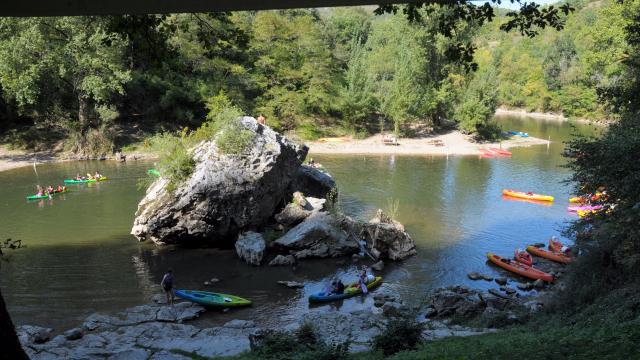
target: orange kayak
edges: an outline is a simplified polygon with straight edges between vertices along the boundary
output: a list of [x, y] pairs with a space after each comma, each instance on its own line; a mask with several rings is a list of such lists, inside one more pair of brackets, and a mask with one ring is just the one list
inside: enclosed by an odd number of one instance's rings
[[505, 195], [520, 198], [534, 200], [543, 201], [547, 201], [551, 202], [555, 200], [553, 196], [537, 194], [530, 192], [523, 192], [509, 189], [505, 189], [501, 192]]
[[490, 150], [495, 153], [501, 156], [508, 156], [508, 157], [512, 156], [512, 153], [509, 151], [493, 147], [488, 150]]
[[536, 280], [541, 279], [547, 282], [553, 282], [553, 276], [549, 274], [539, 270], [531, 266], [525, 265], [509, 259], [505, 259], [492, 253], [487, 253], [487, 257], [491, 262], [500, 267], [504, 269], [525, 277]]
[[526, 250], [533, 255], [541, 257], [557, 262], [565, 264], [571, 263], [572, 259], [568, 256], [562, 253], [549, 251], [539, 248], [532, 246], [527, 246]]

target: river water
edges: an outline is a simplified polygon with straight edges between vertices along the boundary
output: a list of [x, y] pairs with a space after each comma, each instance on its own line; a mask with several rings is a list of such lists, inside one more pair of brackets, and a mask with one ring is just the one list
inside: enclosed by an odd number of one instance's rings
[[[355, 279], [355, 265], [345, 260], [306, 260], [295, 268], [250, 267], [237, 259], [233, 250], [158, 248], [149, 243], [139, 243], [129, 234], [137, 204], [145, 193], [136, 185], [154, 163], [70, 162], [0, 172], [0, 241], [6, 238], [22, 239], [28, 248], [8, 252], [0, 267], [0, 285], [15, 323], [48, 326], [61, 330], [77, 325], [88, 315], [95, 312], [111, 313], [148, 302], [152, 295], [159, 293], [158, 284], [163, 273], [169, 267], [174, 269], [177, 287], [226, 292], [254, 300], [254, 307], [226, 312], [206, 312], [200, 322], [204, 325], [216, 324], [233, 318], [252, 319], [261, 324], [271, 324], [296, 320], [301, 313], [309, 311], [347, 311], [372, 305], [372, 297], [348, 299], [340, 303], [310, 308], [306, 299], [310, 293], [318, 291], [336, 274], [347, 280]], [[345, 213], [364, 220], [370, 219], [378, 208], [389, 209], [397, 203], [397, 217], [416, 242], [419, 254], [403, 262], [388, 265], [382, 273], [387, 287], [397, 290], [407, 301], [418, 301], [432, 288], [453, 284], [463, 284], [478, 288], [494, 286], [489, 282], [468, 280], [466, 274], [475, 271], [498, 275], [501, 271], [485, 264], [487, 250], [510, 257], [515, 249], [536, 242], [544, 242], [552, 235], [558, 236], [565, 223], [573, 218], [566, 210], [571, 185], [563, 183], [569, 175], [561, 155], [563, 144], [575, 132], [590, 134], [598, 130], [588, 125], [572, 126], [567, 122], [516, 117], [499, 117], [504, 128], [528, 132], [533, 136], [552, 140], [549, 145], [512, 149], [513, 158], [481, 159], [475, 156], [458, 157], [426, 156], [313, 156], [336, 178], [340, 191], [340, 203]], [[34, 184], [57, 184], [64, 178], [97, 170], [112, 179], [99, 184], [71, 186], [72, 192], [51, 199], [27, 202], [24, 196], [33, 193]], [[502, 199], [501, 192], [504, 187], [553, 195], [557, 200], [550, 206]], [[293, 280], [306, 283], [305, 288], [292, 290], [275, 283], [279, 280]], [[222, 281], [208, 287], [202, 282], [215, 277]]]

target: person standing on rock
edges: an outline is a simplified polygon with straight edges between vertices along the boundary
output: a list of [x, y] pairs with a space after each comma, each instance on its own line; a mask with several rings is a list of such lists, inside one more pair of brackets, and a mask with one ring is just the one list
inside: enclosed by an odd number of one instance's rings
[[266, 118], [261, 114], [260, 114], [257, 119], [257, 122], [262, 125], [266, 125]]
[[168, 270], [164, 275], [161, 282], [161, 285], [165, 294], [167, 298], [167, 304], [172, 305], [174, 304], [173, 280], [173, 273], [172, 269], [168, 269]]

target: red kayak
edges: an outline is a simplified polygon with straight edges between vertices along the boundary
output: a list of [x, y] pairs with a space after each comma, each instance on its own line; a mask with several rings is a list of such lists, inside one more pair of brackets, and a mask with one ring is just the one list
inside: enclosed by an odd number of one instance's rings
[[553, 261], [560, 263], [567, 264], [571, 263], [572, 259], [571, 257], [559, 252], [548, 251], [543, 249], [532, 246], [528, 246], [526, 250], [530, 253], [536, 256], [542, 257], [547, 259]]
[[497, 148], [490, 148], [491, 151], [501, 156], [508, 156], [508, 157], [512, 156], [512, 153], [506, 150], [501, 149]]
[[479, 148], [481, 149], [478, 149], [481, 154], [480, 153], [480, 157], [485, 158], [493, 158], [496, 156], [493, 152], [483, 148]]
[[487, 257], [491, 262], [500, 267], [504, 269], [530, 279], [536, 280], [540, 279], [549, 283], [553, 282], [553, 276], [549, 274], [539, 270], [531, 266], [526, 265], [509, 259], [506, 259], [491, 253], [487, 253]]

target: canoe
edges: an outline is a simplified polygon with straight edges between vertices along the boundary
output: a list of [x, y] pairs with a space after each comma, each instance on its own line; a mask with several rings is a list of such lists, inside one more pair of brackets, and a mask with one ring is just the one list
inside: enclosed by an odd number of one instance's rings
[[553, 282], [553, 276], [537, 269], [532, 266], [525, 265], [509, 259], [505, 259], [492, 253], [487, 253], [486, 255], [489, 260], [496, 265], [504, 269], [530, 279], [536, 280], [541, 279], [547, 282]]
[[598, 210], [602, 208], [602, 206], [600, 205], [585, 205], [581, 206], [570, 206], [566, 209], [571, 212], [585, 211], [589, 211]]
[[147, 174], [159, 177], [161, 176], [159, 171], [156, 169], [149, 169], [147, 172]]
[[240, 307], [252, 305], [251, 301], [237, 296], [212, 292], [188, 290], [176, 290], [175, 295], [183, 299], [188, 300], [201, 305], [215, 307]]
[[[28, 200], [45, 199], [49, 198], [49, 195], [42, 195], [40, 196], [36, 195], [26, 196], [27, 201]], [[53, 196], [68, 192], [70, 190], [66, 190], [58, 192], [57, 191], [52, 193], [51, 195]]]
[[564, 264], [568, 264], [572, 261], [571, 257], [559, 252], [554, 252], [532, 246], [527, 246], [526, 250], [533, 255]]
[[102, 177], [99, 179], [88, 179], [84, 180], [66, 179], [65, 178], [64, 183], [72, 184], [85, 183], [91, 183], [101, 181], [105, 181], [109, 179], [106, 177]]
[[495, 153], [501, 156], [505, 156], [509, 157], [512, 156], [512, 153], [506, 150], [505, 150], [498, 148], [491, 148], [488, 150], [490, 150]]
[[[327, 295], [323, 292], [316, 293], [309, 296], [309, 302], [313, 302], [318, 303], [335, 301], [344, 299], [356, 296], [362, 294], [362, 290], [357, 282], [345, 287], [344, 294], [337, 294]], [[376, 277], [374, 280], [366, 284], [368, 290], [372, 290], [374, 288], [378, 286], [382, 283], [382, 277]]]
[[508, 134], [523, 137], [529, 137], [529, 135], [530, 134], [519, 131], [508, 131]]
[[554, 201], [554, 197], [553, 196], [537, 194], [533, 193], [528, 193], [509, 189], [505, 189], [502, 191], [503, 195], [504, 195], [521, 198], [526, 199], [544, 201]]

